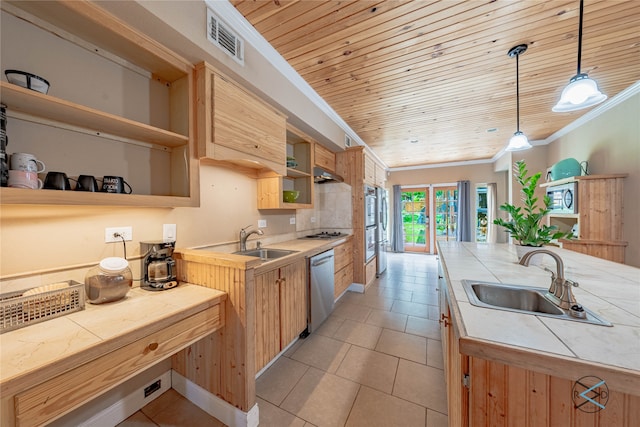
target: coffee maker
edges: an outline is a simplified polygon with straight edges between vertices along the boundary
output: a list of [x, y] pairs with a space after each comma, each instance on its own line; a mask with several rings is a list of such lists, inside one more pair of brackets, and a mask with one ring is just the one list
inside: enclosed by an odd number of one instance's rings
[[141, 284], [141, 288], [152, 291], [157, 291], [169, 289], [177, 286], [178, 284], [176, 276], [175, 261], [172, 257], [173, 252], [175, 248], [175, 241], [166, 241], [154, 241], [140, 242], [142, 258], [141, 263], [141, 270], [143, 277]]

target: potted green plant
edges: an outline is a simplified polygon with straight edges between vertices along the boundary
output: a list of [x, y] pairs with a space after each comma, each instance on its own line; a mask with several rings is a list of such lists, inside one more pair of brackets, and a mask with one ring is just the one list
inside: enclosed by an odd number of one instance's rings
[[553, 240], [573, 237], [571, 232], [566, 233], [558, 230], [557, 226], [542, 224], [543, 217], [550, 212], [551, 200], [546, 194], [543, 199], [543, 207], [538, 206], [539, 199], [535, 194], [536, 187], [541, 176], [541, 172], [528, 176], [525, 160], [515, 161], [514, 168], [515, 179], [521, 186], [522, 199], [524, 206], [520, 207], [507, 203], [501, 204], [500, 209], [507, 212], [511, 219], [507, 221], [501, 218], [495, 219], [494, 224], [504, 227], [511, 237], [517, 241], [521, 248], [516, 247], [519, 259], [526, 251], [548, 244]]

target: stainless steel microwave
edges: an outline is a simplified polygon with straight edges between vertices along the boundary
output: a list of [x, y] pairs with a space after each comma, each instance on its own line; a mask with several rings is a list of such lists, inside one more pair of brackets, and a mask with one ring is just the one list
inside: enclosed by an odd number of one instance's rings
[[570, 183], [553, 186], [549, 186], [547, 189], [547, 195], [551, 200], [551, 204], [550, 208], [552, 213], [578, 214], [578, 201], [577, 182]]

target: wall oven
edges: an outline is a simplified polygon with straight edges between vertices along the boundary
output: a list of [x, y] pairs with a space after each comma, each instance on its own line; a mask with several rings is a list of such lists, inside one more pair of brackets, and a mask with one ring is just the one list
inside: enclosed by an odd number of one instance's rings
[[373, 258], [376, 254], [377, 240], [377, 227], [373, 226], [374, 227], [367, 227], [365, 230], [365, 261], [367, 262]]
[[547, 189], [547, 195], [551, 200], [551, 204], [550, 208], [552, 213], [578, 214], [577, 187], [577, 182], [570, 183], [553, 186], [549, 186]]
[[376, 192], [375, 188], [365, 185], [364, 188], [365, 210], [365, 227], [370, 227], [376, 225], [377, 212], [376, 207]]

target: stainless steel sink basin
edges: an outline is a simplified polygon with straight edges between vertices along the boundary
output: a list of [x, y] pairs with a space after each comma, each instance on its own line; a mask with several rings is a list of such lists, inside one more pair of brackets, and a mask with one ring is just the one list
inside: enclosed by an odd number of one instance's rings
[[471, 304], [477, 306], [486, 308], [510, 311], [575, 321], [597, 324], [607, 326], [613, 326], [608, 322], [583, 306], [586, 315], [584, 318], [572, 315], [569, 310], [563, 310], [545, 297], [548, 290], [543, 288], [534, 288], [523, 286], [467, 280], [462, 280], [462, 284]]
[[280, 258], [297, 252], [299, 251], [265, 248], [258, 249], [243, 251], [238, 251], [233, 253], [247, 256], [258, 257], [264, 260], [270, 260]]

